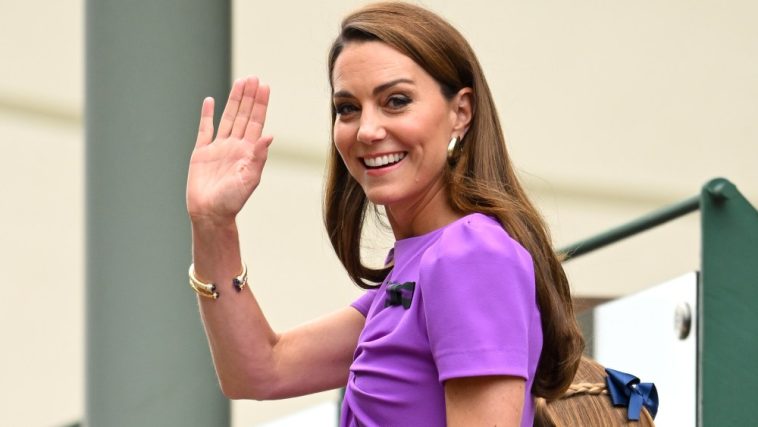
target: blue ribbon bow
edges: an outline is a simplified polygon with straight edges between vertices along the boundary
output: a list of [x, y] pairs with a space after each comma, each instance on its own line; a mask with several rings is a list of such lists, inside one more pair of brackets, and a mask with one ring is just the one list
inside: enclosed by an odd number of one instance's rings
[[659, 406], [657, 390], [653, 383], [641, 383], [637, 377], [626, 373], [607, 368], [606, 385], [614, 406], [627, 406], [628, 410], [628, 420], [639, 420], [643, 405], [654, 419], [656, 415]]
[[415, 287], [415, 282], [408, 282], [402, 283], [390, 282], [386, 288], [387, 296], [385, 303], [385, 307], [390, 306], [398, 306], [402, 305], [406, 309], [410, 308]]

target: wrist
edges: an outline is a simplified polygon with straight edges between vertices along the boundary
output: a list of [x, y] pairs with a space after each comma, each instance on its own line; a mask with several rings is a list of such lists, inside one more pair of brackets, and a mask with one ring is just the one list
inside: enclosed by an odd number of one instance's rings
[[199, 255], [201, 259], [208, 258], [213, 259], [220, 262], [219, 257], [233, 256], [239, 253], [239, 239], [237, 225], [234, 220], [228, 221], [208, 221], [210, 220], [197, 221], [193, 220], [191, 224], [192, 229], [193, 259]]
[[239, 267], [241, 263], [239, 241], [236, 222], [198, 221], [192, 221], [192, 244], [193, 262], [198, 276], [211, 282], [223, 279], [230, 274], [239, 275]]
[[236, 218], [233, 216], [224, 216], [226, 217], [203, 215], [194, 215], [190, 217], [193, 233], [216, 233], [235, 232], [237, 231]]

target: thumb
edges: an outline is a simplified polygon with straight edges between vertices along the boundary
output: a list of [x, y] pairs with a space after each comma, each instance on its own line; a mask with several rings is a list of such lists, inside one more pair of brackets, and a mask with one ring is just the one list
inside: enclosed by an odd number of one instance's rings
[[270, 136], [266, 135], [268, 136], [261, 136], [258, 141], [258, 143], [262, 145], [264, 148], [268, 149], [272, 143], [274, 138], [272, 137], [274, 136]]

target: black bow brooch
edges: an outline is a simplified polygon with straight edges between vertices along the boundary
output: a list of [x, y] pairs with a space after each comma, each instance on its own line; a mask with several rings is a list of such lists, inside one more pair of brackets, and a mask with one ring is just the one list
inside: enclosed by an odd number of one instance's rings
[[387, 296], [385, 303], [385, 307], [390, 306], [398, 306], [402, 305], [406, 309], [410, 308], [415, 287], [415, 282], [403, 282], [405, 283], [390, 282], [386, 288]]

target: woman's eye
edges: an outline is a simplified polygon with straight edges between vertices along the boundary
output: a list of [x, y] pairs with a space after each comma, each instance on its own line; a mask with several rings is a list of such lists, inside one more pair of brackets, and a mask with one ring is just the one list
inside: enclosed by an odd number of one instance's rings
[[345, 115], [358, 111], [357, 107], [356, 107], [352, 104], [347, 103], [344, 103], [336, 105], [335, 109], [338, 115], [342, 116]]
[[411, 103], [411, 99], [406, 96], [400, 95], [393, 95], [387, 100], [387, 104], [389, 108], [395, 109], [399, 109], [404, 107]]

